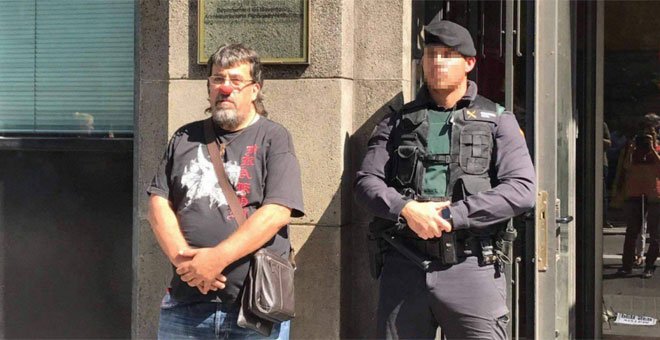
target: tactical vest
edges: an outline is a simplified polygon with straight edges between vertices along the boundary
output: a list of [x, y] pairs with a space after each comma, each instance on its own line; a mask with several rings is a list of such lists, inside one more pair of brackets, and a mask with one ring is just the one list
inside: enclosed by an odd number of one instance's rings
[[451, 133], [450, 154], [429, 154], [427, 149], [429, 128], [428, 113], [425, 103], [413, 102], [404, 105], [400, 111], [400, 116], [391, 133], [391, 140], [394, 147], [392, 160], [388, 177], [389, 184], [402, 194], [419, 200], [432, 199], [422, 196], [422, 187], [425, 168], [432, 164], [448, 164], [447, 199], [454, 201], [460, 200], [470, 195], [490, 189], [496, 184], [490, 170], [494, 145], [493, 132], [503, 110], [501, 106], [481, 96], [477, 96], [468, 107], [454, 111], [450, 119]]

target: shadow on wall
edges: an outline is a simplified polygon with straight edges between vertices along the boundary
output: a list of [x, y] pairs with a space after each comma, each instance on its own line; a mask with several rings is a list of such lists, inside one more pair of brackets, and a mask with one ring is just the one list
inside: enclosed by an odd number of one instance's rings
[[[343, 327], [342, 321], [347, 319], [343, 313], [337, 313], [338, 308], [342, 309], [345, 303], [342, 297], [344, 288], [340, 279], [349, 274], [347, 268], [342, 262], [342, 251], [346, 248], [341, 239], [341, 233], [348, 227], [347, 222], [349, 217], [346, 212], [350, 211], [350, 200], [341, 198], [350, 193], [350, 172], [345, 169], [341, 176], [341, 185], [335, 192], [329, 203], [327, 208], [315, 223], [315, 227], [311, 228], [301, 227], [298, 230], [294, 224], [291, 228], [292, 233], [291, 238], [294, 246], [302, 244], [297, 251], [296, 258], [297, 268], [295, 276], [296, 316], [292, 324], [291, 338], [296, 339], [337, 339], [341, 333], [334, 333]], [[341, 226], [336, 225], [337, 208], [341, 203]], [[348, 158], [348, 143], [344, 142], [344, 157]]]
[[350, 174], [345, 178], [349, 181], [348, 192], [345, 201], [348, 206], [346, 210], [350, 212], [350, 225], [342, 229], [342, 266], [344, 270], [342, 274], [342, 306], [341, 313], [343, 322], [341, 328], [342, 338], [374, 338], [375, 336], [377, 298], [378, 294], [378, 281], [371, 277], [369, 269], [369, 259], [367, 251], [367, 237], [368, 225], [373, 217], [360, 202], [357, 202], [353, 196], [352, 184], [355, 178], [355, 173], [359, 168], [367, 149], [367, 143], [377, 124], [390, 112], [389, 108], [403, 105], [403, 93], [399, 92], [376, 111], [354, 133], [349, 139], [350, 167]]
[[[402, 105], [403, 101], [403, 93], [398, 93], [369, 117], [352, 136], [345, 135], [344, 164], [348, 164], [342, 175], [341, 186], [336, 191], [328, 208], [320, 218], [316, 227], [306, 234], [304, 230], [296, 230], [296, 238], [300, 237], [304, 239], [303, 246], [297, 250], [296, 295], [298, 299], [292, 333], [292, 338], [375, 338], [375, 331], [378, 281], [370, 278], [366, 239], [368, 224], [372, 218], [365, 208], [354, 200], [352, 185], [357, 170], [367, 149], [367, 142], [375, 127], [387, 113], [390, 106]], [[341, 204], [342, 218], [342, 228], [324, 227], [335, 220], [336, 204]], [[336, 329], [337, 324], [341, 334], [332, 334], [327, 331]], [[339, 320], [335, 319], [337, 305], [340, 309]], [[338, 291], [340, 300], [336, 301]]]

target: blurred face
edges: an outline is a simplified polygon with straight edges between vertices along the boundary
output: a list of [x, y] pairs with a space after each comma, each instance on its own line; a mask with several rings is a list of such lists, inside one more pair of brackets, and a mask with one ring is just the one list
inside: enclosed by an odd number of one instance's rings
[[213, 65], [212, 70], [212, 74], [209, 78], [209, 99], [212, 111], [214, 121], [219, 124], [223, 129], [232, 130], [244, 123], [254, 109], [253, 103], [256, 99], [261, 86], [254, 82], [250, 75], [250, 67], [249, 63], [242, 63], [233, 67], [227, 68], [222, 68], [217, 65]]
[[459, 53], [448, 47], [440, 45], [432, 45], [424, 49], [423, 63], [424, 77], [427, 85], [430, 89], [441, 90], [451, 90], [456, 88], [467, 79], [467, 75], [474, 67], [476, 60], [474, 57], [464, 57]]

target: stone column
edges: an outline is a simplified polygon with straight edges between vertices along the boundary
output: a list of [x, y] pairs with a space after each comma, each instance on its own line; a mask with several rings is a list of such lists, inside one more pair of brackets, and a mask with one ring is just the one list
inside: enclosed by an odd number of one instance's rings
[[152, 234], [147, 218], [147, 200], [146, 189], [149, 184], [162, 155], [168, 139], [168, 105], [169, 5], [168, 1], [152, 0], [141, 0], [136, 5], [136, 103], [134, 150], [134, 176], [133, 293], [132, 334], [133, 338], [155, 338], [158, 322], [159, 302], [168, 283], [170, 271], [169, 266]]
[[[355, 3], [355, 19], [356, 23], [355, 38], [355, 84], [353, 126], [350, 146], [351, 172], [347, 179], [352, 181], [365, 153], [367, 142], [375, 126], [384, 116], [388, 105], [410, 99], [411, 77], [410, 33], [412, 4], [411, 0], [364, 0]], [[342, 316], [347, 322], [343, 324], [342, 336], [348, 338], [375, 338], [376, 311], [378, 288], [378, 281], [370, 277], [366, 238], [368, 224], [372, 217], [362, 205], [348, 197], [351, 202], [351, 226], [343, 230], [343, 265], [349, 272], [344, 271], [343, 288]]]

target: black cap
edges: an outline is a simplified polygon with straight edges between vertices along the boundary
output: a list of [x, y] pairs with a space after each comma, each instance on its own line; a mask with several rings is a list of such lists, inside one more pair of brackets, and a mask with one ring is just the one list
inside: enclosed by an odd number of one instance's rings
[[453, 49], [464, 56], [476, 56], [476, 50], [471, 35], [467, 29], [451, 21], [443, 20], [437, 16], [424, 28], [425, 34], [425, 43], [427, 46], [437, 44], [444, 45]]

